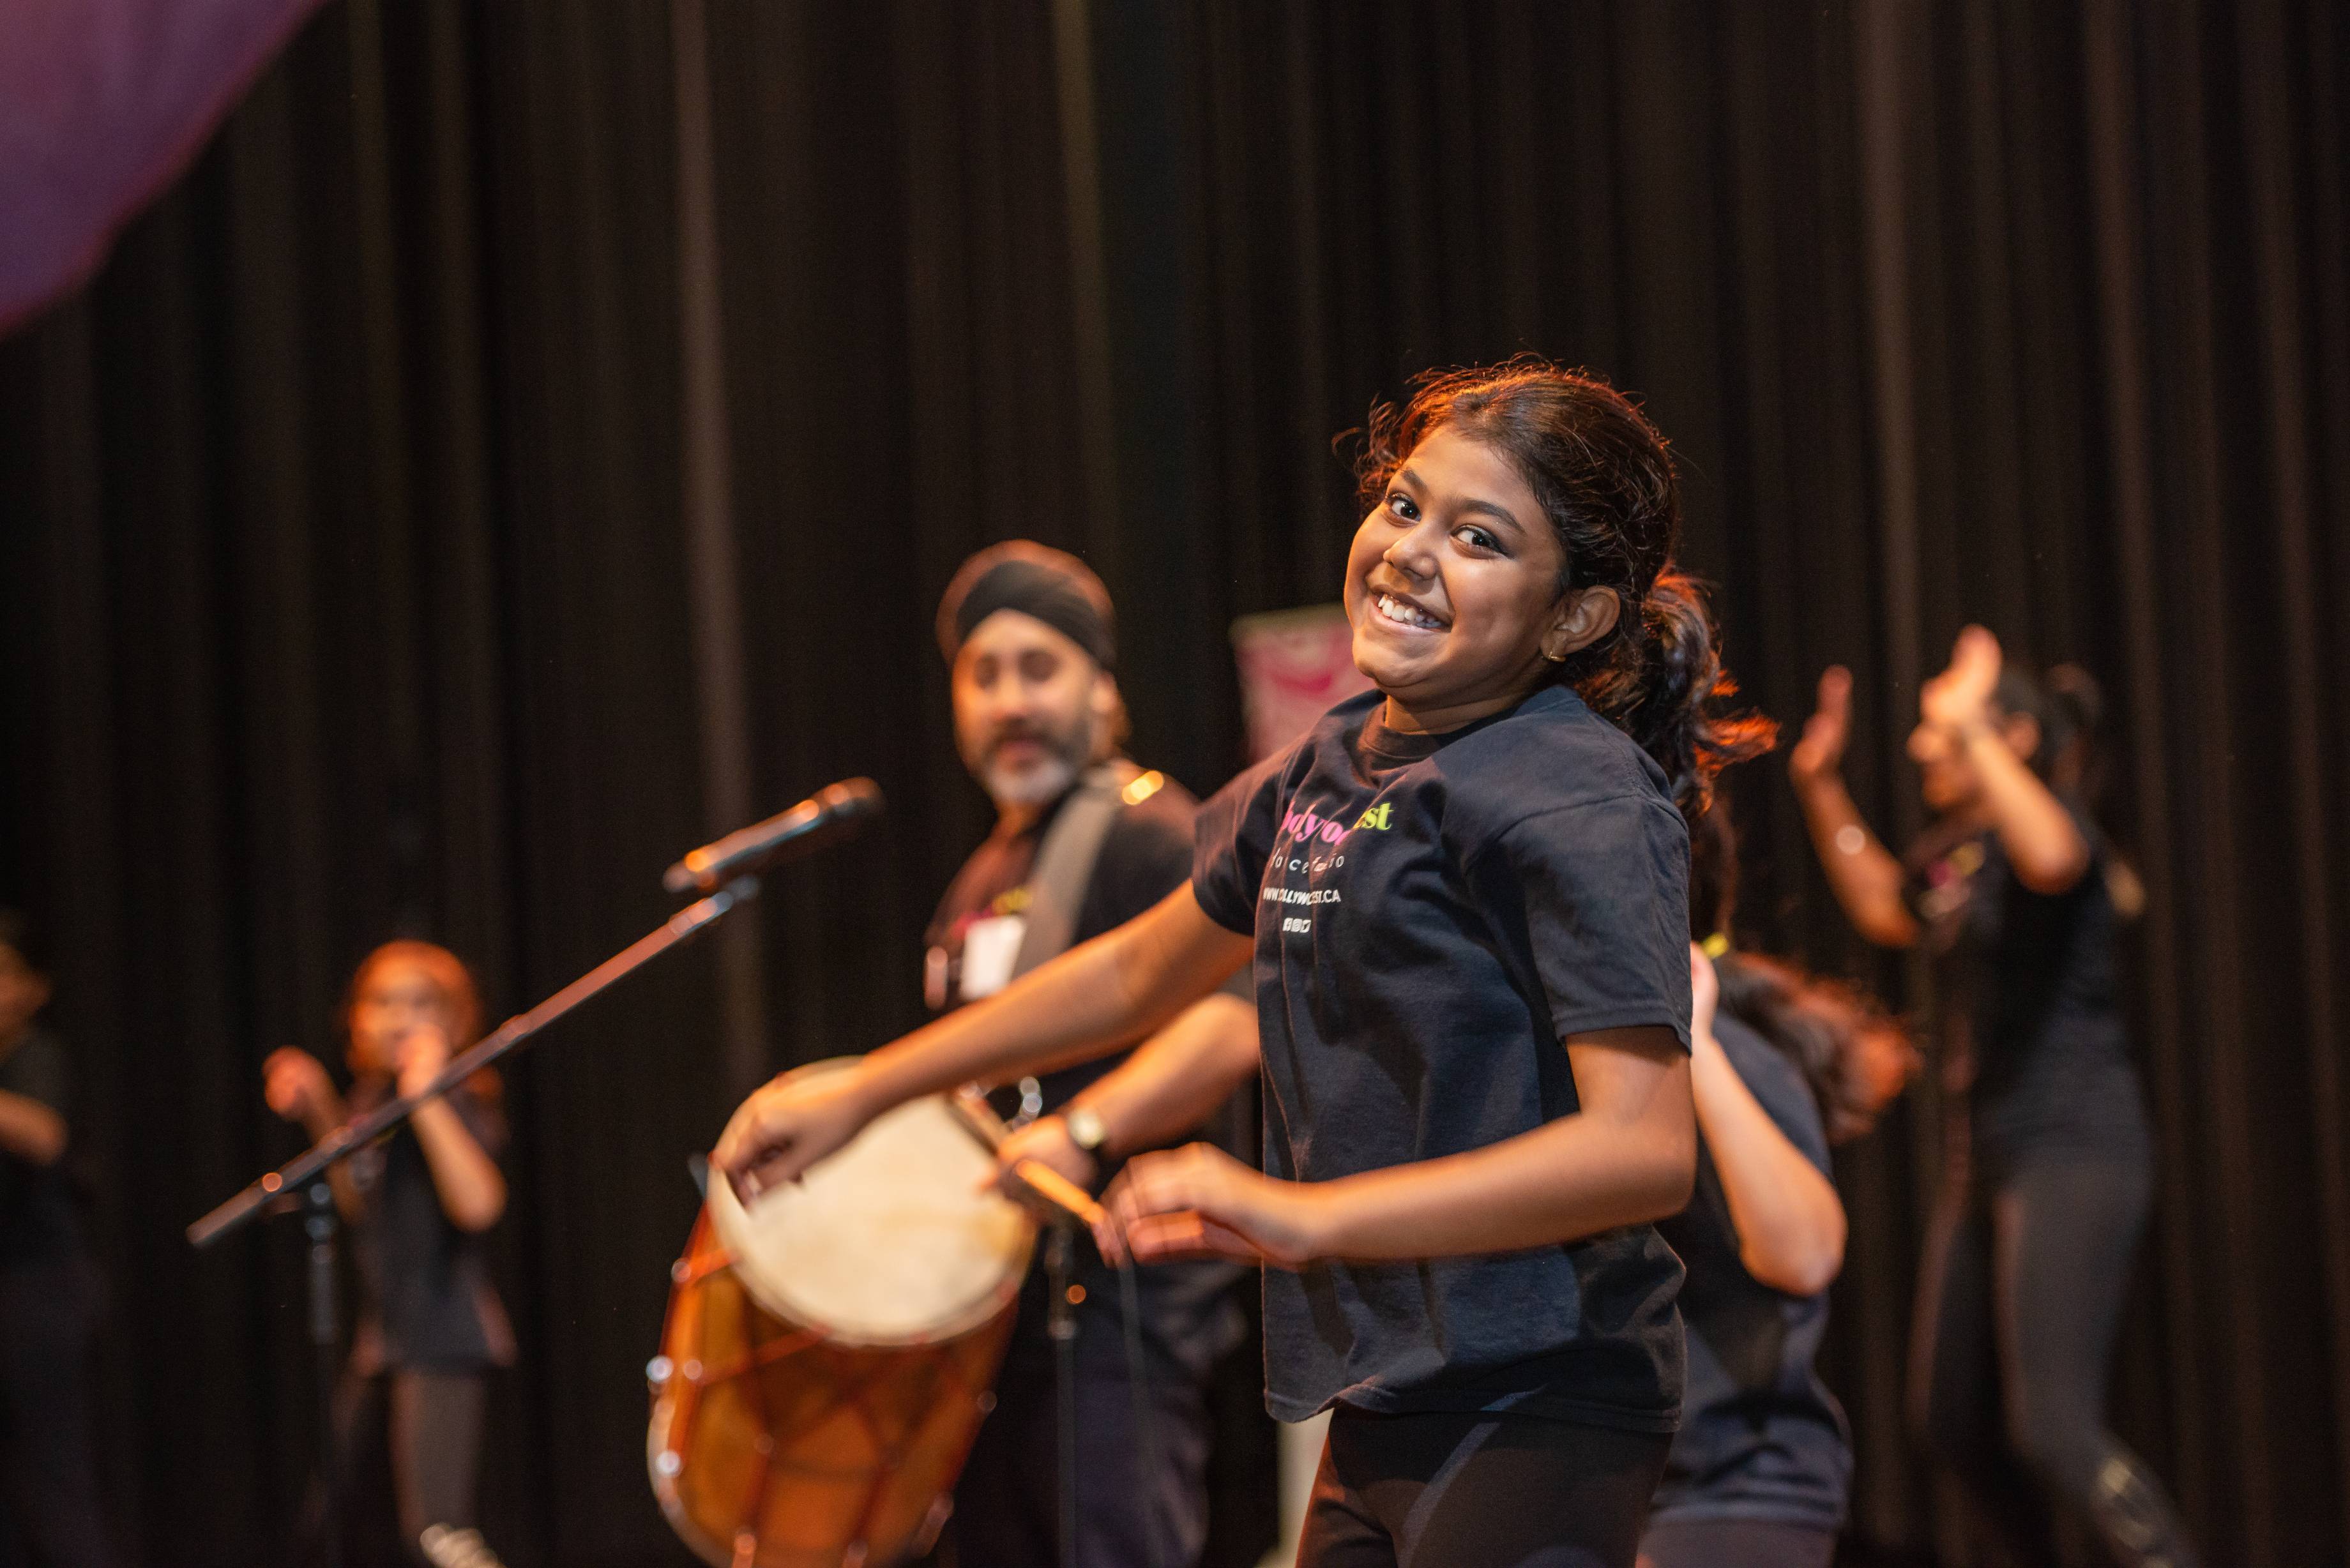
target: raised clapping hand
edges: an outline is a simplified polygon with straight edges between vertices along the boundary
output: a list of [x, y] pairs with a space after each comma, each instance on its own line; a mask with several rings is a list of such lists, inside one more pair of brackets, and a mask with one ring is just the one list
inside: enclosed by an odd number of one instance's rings
[[1818, 680], [1816, 711], [1806, 720], [1800, 738], [1788, 755], [1789, 773], [1798, 786], [1838, 774], [1849, 737], [1850, 702], [1853, 681], [1850, 670], [1839, 665], [1828, 667]]
[[860, 1068], [807, 1078], [771, 1082], [750, 1096], [733, 1114], [712, 1154], [712, 1165], [733, 1184], [739, 1198], [746, 1204], [767, 1189], [799, 1178], [817, 1162], [847, 1144], [876, 1113], [866, 1104], [865, 1079]]
[[1116, 1264], [1128, 1252], [1142, 1263], [1211, 1256], [1295, 1269], [1316, 1256], [1315, 1238], [1324, 1200], [1311, 1185], [1271, 1179], [1211, 1145], [1194, 1144], [1175, 1150], [1139, 1156], [1127, 1166], [1104, 1197], [1107, 1224], [1097, 1228], [1096, 1240], [1105, 1257]]
[[316, 1058], [296, 1047], [287, 1046], [274, 1051], [265, 1061], [265, 1100], [270, 1109], [283, 1118], [307, 1127], [330, 1116], [336, 1102], [335, 1091], [325, 1069]]
[[1958, 635], [1948, 668], [1924, 684], [1919, 692], [1919, 713], [1925, 723], [1960, 734], [1989, 721], [1991, 701], [2002, 666], [2002, 651], [1995, 636], [1981, 625], [1969, 625]]

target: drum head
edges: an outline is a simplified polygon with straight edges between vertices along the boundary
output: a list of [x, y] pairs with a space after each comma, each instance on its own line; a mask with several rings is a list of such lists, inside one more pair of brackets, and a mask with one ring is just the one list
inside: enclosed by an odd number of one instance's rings
[[[959, 1125], [942, 1097], [932, 1096], [902, 1105], [873, 1121], [851, 1143], [811, 1169], [801, 1181], [762, 1193], [746, 1210], [725, 1180], [711, 1181], [706, 1200], [714, 1230], [747, 1293], [766, 1312], [854, 1345], [903, 1345], [936, 1343], [981, 1326], [1016, 1294], [1034, 1239], [1033, 1225], [1021, 1207], [981, 1186], [994, 1170], [994, 1159]], [[851, 1064], [837, 1059], [797, 1069], [794, 1078], [843, 1071]]]

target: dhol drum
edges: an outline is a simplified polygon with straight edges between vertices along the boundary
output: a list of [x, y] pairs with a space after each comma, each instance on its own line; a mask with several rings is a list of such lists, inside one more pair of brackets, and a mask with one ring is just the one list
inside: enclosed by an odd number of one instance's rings
[[[893, 1109], [797, 1183], [763, 1194], [746, 1210], [723, 1179], [712, 1179], [683, 1257], [672, 1267], [673, 1293], [660, 1354], [648, 1369], [654, 1394], [648, 1455], [654, 1491], [675, 1530], [702, 1559], [722, 1568], [885, 1568], [927, 1548], [948, 1516], [952, 1487], [987, 1409], [1035, 1231], [1020, 1207], [982, 1188], [995, 1164], [942, 1096]], [[794, 1077], [842, 1071], [846, 1060], [801, 1067]]]

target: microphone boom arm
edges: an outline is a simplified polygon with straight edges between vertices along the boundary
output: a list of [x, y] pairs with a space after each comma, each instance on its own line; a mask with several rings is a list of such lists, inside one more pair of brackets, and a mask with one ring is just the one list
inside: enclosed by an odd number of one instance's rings
[[419, 1106], [442, 1095], [521, 1046], [539, 1032], [656, 957], [681, 944], [758, 893], [758, 878], [746, 875], [676, 913], [668, 921], [452, 1059], [418, 1096], [395, 1097], [367, 1115], [338, 1128], [287, 1165], [263, 1177], [190, 1226], [186, 1233], [193, 1247], [205, 1248], [250, 1221], [283, 1193], [297, 1193], [321, 1172], [411, 1116]]

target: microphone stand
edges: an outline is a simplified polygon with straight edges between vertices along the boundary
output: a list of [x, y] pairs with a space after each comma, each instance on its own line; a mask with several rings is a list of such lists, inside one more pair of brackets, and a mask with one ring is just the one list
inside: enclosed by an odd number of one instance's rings
[[[1038, 1160], [1022, 1159], [1014, 1166], [1014, 1174], [1032, 1191], [1058, 1211], [1044, 1239], [1047, 1296], [1045, 1333], [1053, 1347], [1056, 1426], [1055, 1506], [1061, 1568], [1076, 1568], [1078, 1559], [1077, 1462], [1076, 1340], [1078, 1331], [1071, 1293], [1074, 1271], [1074, 1237], [1076, 1226], [1090, 1227], [1103, 1216], [1101, 1209], [1087, 1193]], [[1009, 1132], [976, 1085], [966, 1085], [947, 1099], [947, 1106], [963, 1130], [991, 1153], [996, 1152]]]
[[1078, 1568], [1076, 1469], [1077, 1464], [1076, 1338], [1078, 1331], [1070, 1293], [1074, 1270], [1072, 1222], [1066, 1215], [1055, 1220], [1046, 1240], [1045, 1260], [1048, 1295], [1046, 1334], [1052, 1345], [1055, 1371], [1056, 1422], [1056, 1506], [1061, 1568]]
[[345, 1478], [339, 1471], [337, 1447], [337, 1406], [338, 1310], [336, 1300], [336, 1235], [338, 1214], [330, 1180], [323, 1169], [304, 1189], [301, 1204], [309, 1244], [307, 1279], [309, 1333], [316, 1363], [316, 1395], [323, 1444], [320, 1496], [321, 1562], [325, 1568], [342, 1568], [342, 1542], [339, 1528], [339, 1492]]
[[341, 1543], [334, 1446], [335, 1386], [338, 1366], [335, 1247], [338, 1216], [328, 1170], [411, 1118], [416, 1109], [515, 1051], [549, 1025], [660, 955], [686, 941], [758, 893], [758, 876], [744, 875], [673, 915], [668, 921], [456, 1056], [416, 1096], [399, 1096], [337, 1129], [295, 1160], [262, 1177], [188, 1227], [188, 1240], [201, 1251], [265, 1213], [301, 1211], [309, 1242], [307, 1283], [309, 1334], [317, 1357], [322, 1443], [324, 1562], [328, 1568], [341, 1568]]

